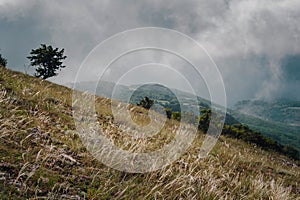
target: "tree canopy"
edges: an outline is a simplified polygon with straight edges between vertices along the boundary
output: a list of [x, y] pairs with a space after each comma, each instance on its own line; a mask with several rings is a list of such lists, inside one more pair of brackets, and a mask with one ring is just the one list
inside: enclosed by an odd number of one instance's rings
[[57, 75], [57, 70], [60, 70], [65, 67], [62, 61], [68, 57], [64, 55], [64, 49], [59, 50], [58, 48], [54, 48], [50, 45], [48, 46], [44, 44], [41, 44], [41, 47], [36, 49], [32, 49], [30, 53], [32, 55], [27, 57], [30, 61], [30, 65], [32, 66], [36, 66], [37, 68], [36, 69], [35, 76], [39, 78], [46, 79]]
[[148, 97], [147, 96], [143, 98], [137, 105], [145, 108], [146, 109], [150, 109], [153, 104], [154, 104], [154, 100], [152, 100]]
[[7, 60], [5, 58], [4, 59], [0, 53], [0, 66], [5, 67], [6, 67], [7, 63]]

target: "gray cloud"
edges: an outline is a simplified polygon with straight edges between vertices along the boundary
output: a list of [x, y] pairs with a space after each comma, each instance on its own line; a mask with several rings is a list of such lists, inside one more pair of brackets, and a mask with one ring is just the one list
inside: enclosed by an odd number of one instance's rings
[[41, 43], [48, 43], [65, 48], [68, 58], [66, 62], [67, 67], [57, 77], [50, 79], [55, 82], [62, 83], [73, 81], [74, 77], [79, 66], [88, 53], [100, 42], [112, 35], [128, 29], [147, 26], [156, 26], [174, 29], [182, 32], [192, 37], [205, 47], [220, 69], [224, 79], [228, 98], [230, 103], [243, 99], [254, 98], [270, 99], [288, 97], [299, 100], [299, 96], [294, 91], [299, 83], [296, 73], [299, 64], [286, 64], [292, 55], [300, 55], [300, 1], [296, 0], [261, 1], [257, 0], [197, 1], [133, 1], [82, 1], [78, 0], [68, 1], [44, 1], [0, 0], [0, 43], [1, 53], [8, 58], [9, 64], [12, 68], [22, 71], [23, 64], [27, 62], [25, 58], [31, 49], [37, 47]]

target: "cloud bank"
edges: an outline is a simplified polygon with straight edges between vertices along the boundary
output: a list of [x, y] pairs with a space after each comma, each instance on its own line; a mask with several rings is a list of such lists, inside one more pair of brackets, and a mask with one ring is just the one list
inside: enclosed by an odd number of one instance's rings
[[300, 93], [295, 91], [299, 85], [300, 31], [300, 0], [242, 0], [182, 1], [178, 0], [161, 1], [157, 0], [147, 1], [123, 1], [119, 0], [113, 1], [99, 1], [93, 0], [89, 1], [69, 0], [65, 1], [7, 0], [0, 0], [0, 42], [1, 54], [8, 59], [9, 66], [16, 70], [23, 71], [23, 65], [27, 63], [26, 57], [32, 48], [37, 48], [41, 42], [64, 48], [68, 58], [65, 63], [67, 67], [56, 77], [50, 80], [60, 83], [72, 82], [79, 66], [90, 51], [99, 43], [112, 35], [125, 30], [139, 27], [154, 26], [174, 29], [192, 37], [204, 47], [215, 61], [223, 75], [228, 99], [230, 104], [239, 100], [255, 98], [259, 99], [272, 100], [282, 98], [300, 100]]

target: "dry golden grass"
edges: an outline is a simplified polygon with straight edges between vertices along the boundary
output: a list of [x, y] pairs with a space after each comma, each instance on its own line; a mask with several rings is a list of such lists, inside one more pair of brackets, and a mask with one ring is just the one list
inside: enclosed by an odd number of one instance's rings
[[[72, 115], [71, 99], [72, 93], [70, 89], [5, 69], [0, 68], [0, 171], [1, 199], [39, 199], [43, 198], [50, 199], [281, 199], [300, 199], [300, 168], [286, 157], [273, 152], [268, 152], [260, 149], [251, 144], [221, 136], [217, 144], [208, 156], [202, 160], [197, 157], [204, 135], [200, 133], [187, 152], [171, 165], [154, 172], [138, 174], [117, 171], [104, 165], [91, 156], [82, 143], [76, 131]], [[168, 121], [161, 133], [145, 140], [131, 138], [125, 131], [119, 131], [117, 126], [114, 122], [110, 108], [110, 100], [97, 97], [96, 102], [99, 124], [106, 134], [115, 144], [133, 151], [149, 151], [158, 148], [172, 140], [178, 122]], [[146, 125], [149, 121], [144, 109], [134, 108], [132, 114], [139, 123]]]

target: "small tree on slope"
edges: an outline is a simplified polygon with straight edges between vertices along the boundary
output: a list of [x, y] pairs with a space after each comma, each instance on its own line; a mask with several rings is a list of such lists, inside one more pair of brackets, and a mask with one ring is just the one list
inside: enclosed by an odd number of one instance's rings
[[4, 59], [0, 53], [0, 66], [5, 67], [6, 67], [7, 61], [5, 58]]
[[62, 61], [67, 58], [64, 54], [64, 49], [60, 50], [57, 48], [54, 49], [51, 45], [48, 46], [44, 44], [41, 44], [41, 47], [36, 49], [32, 49], [30, 53], [32, 55], [27, 57], [30, 61], [30, 65], [33, 66], [37, 66], [35, 76], [39, 78], [46, 79], [57, 75], [57, 70], [62, 70], [60, 69], [66, 67], [62, 65], [63, 63]]

